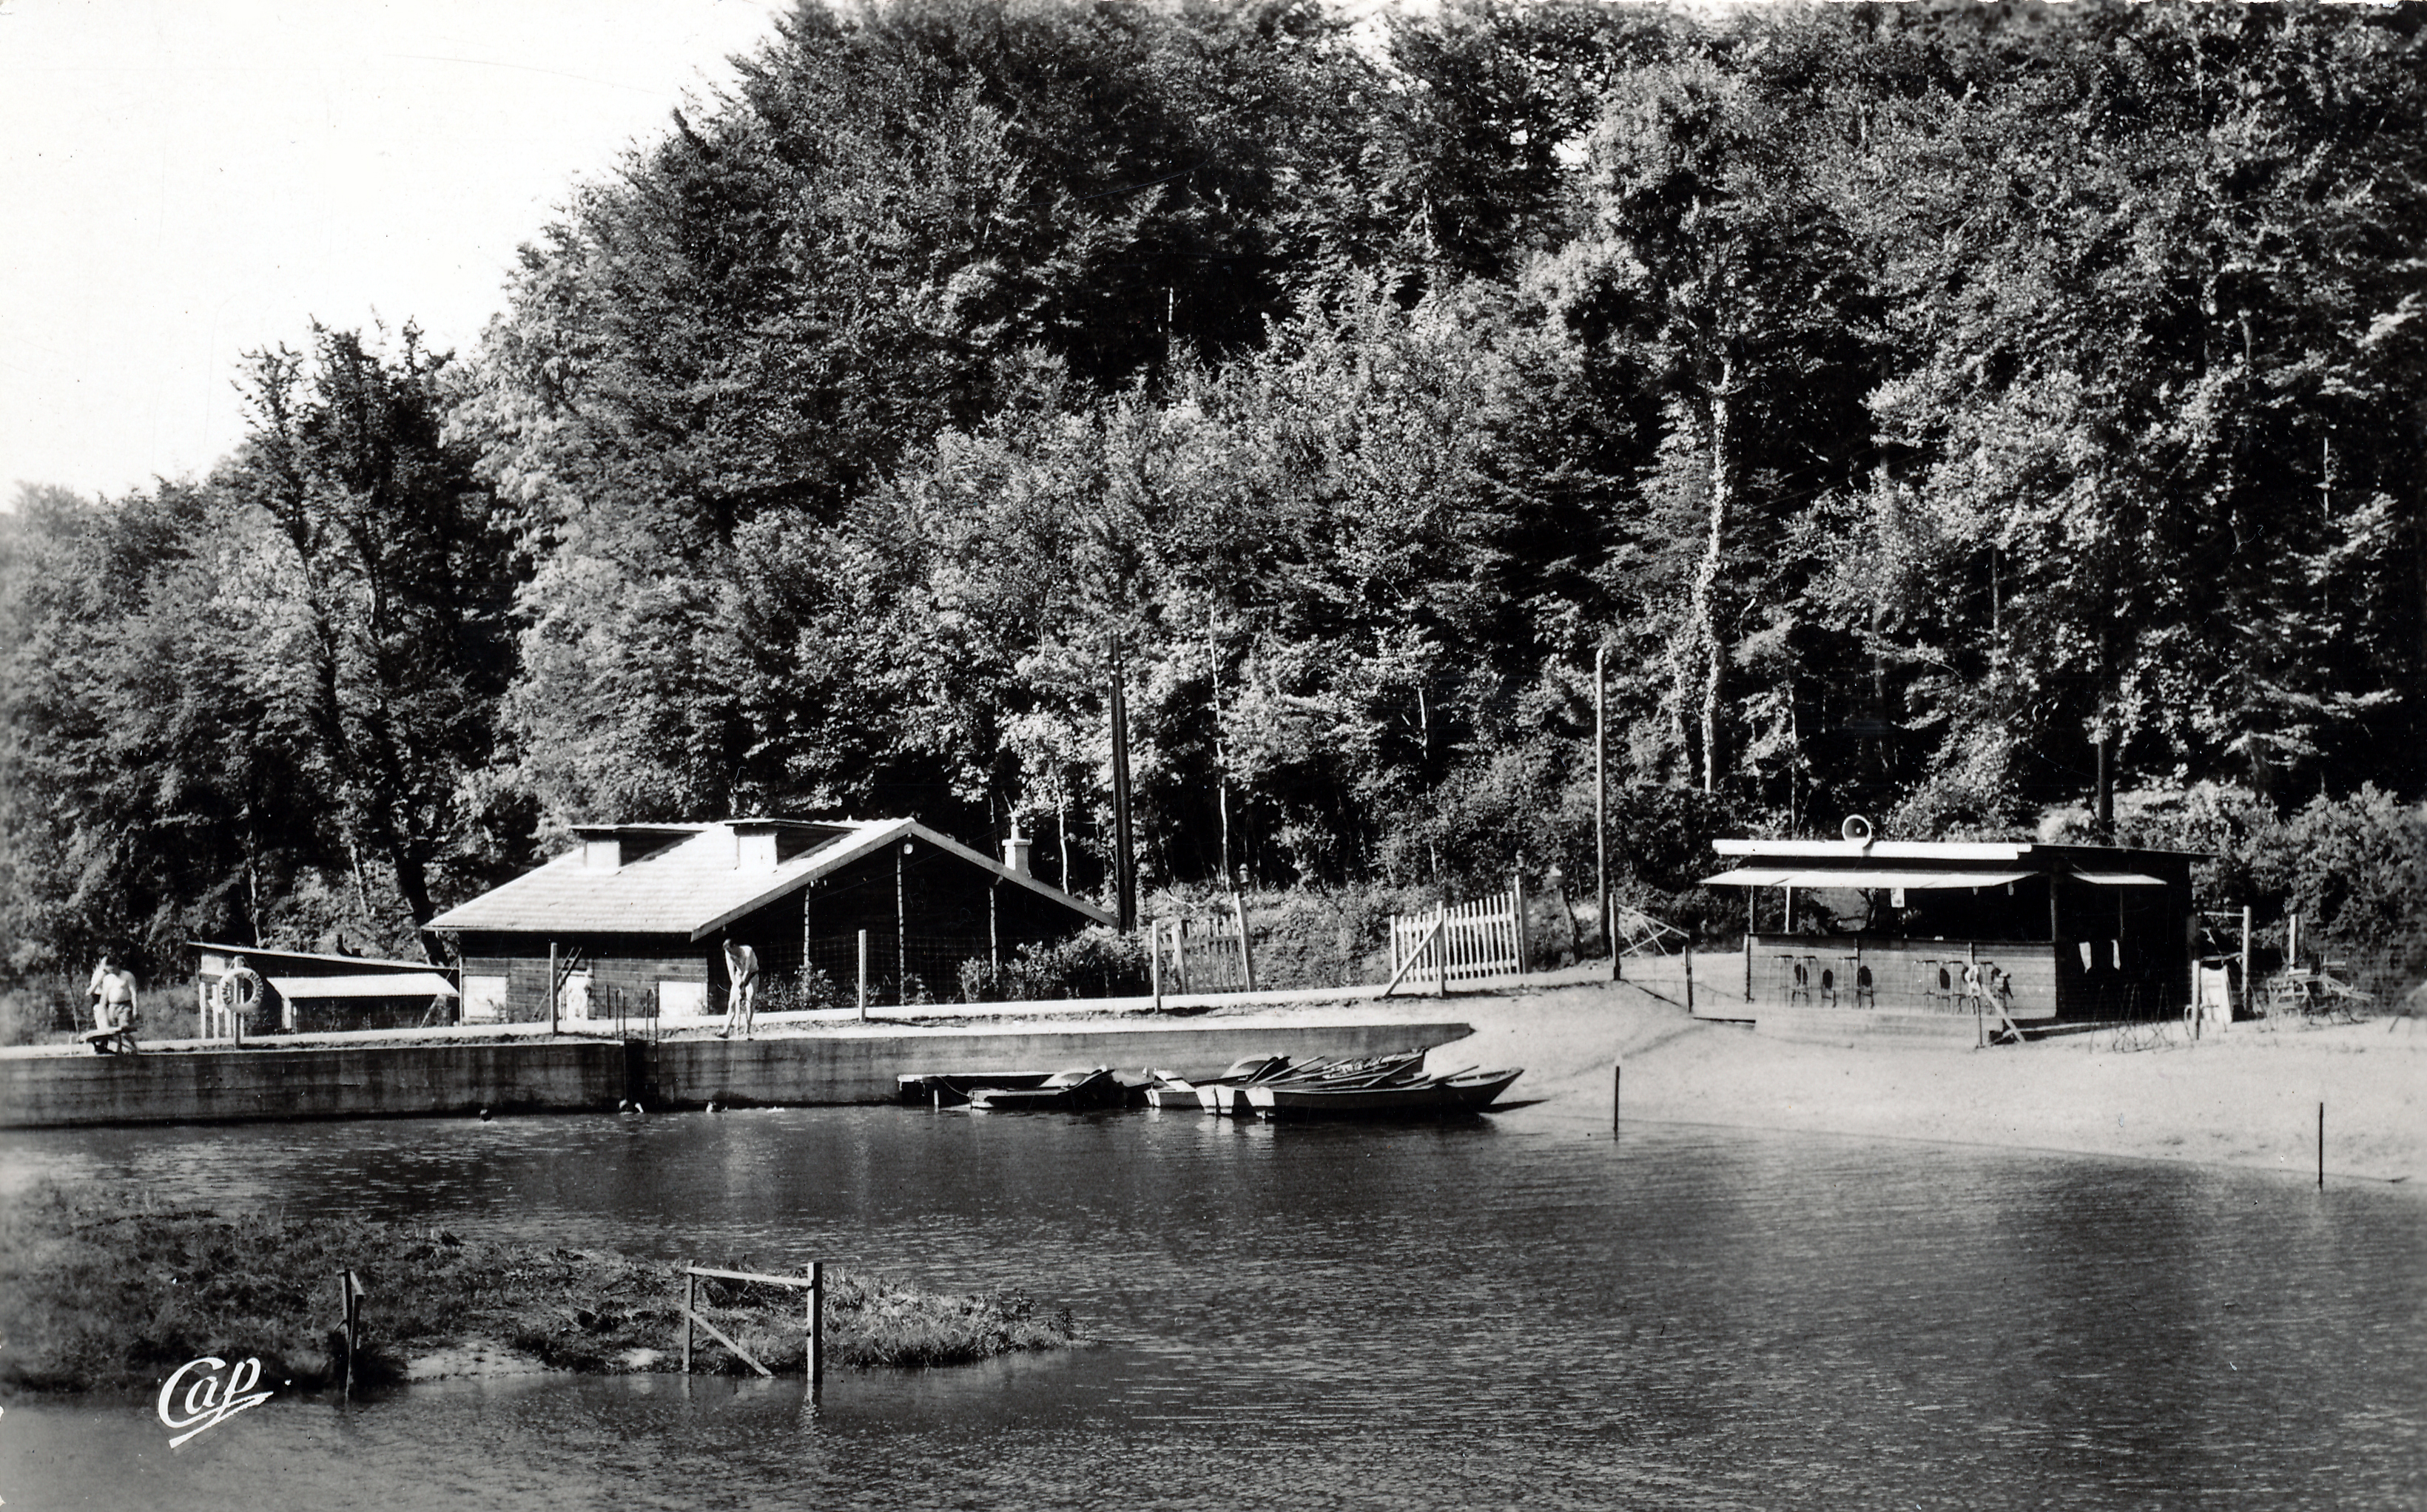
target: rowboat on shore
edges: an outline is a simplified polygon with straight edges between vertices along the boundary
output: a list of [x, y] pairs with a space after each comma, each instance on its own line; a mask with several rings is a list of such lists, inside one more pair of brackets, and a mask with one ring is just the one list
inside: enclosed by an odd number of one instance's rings
[[1470, 1070], [1408, 1080], [1328, 1085], [1319, 1082], [1277, 1082], [1244, 1088], [1244, 1099], [1254, 1114], [1264, 1118], [1440, 1116], [1476, 1113], [1486, 1108], [1523, 1074], [1522, 1069]]
[[1426, 1049], [1422, 1049], [1356, 1059], [1328, 1057], [1309, 1062], [1259, 1081], [1214, 1089], [1200, 1096], [1207, 1110], [1230, 1116], [1249, 1117], [1255, 1109], [1247, 1095], [1256, 1086], [1314, 1087], [1334, 1090], [1390, 1085], [1420, 1077]]
[[1146, 1094], [1150, 1106], [1170, 1111], [1213, 1111], [1217, 1098], [1226, 1092], [1245, 1084], [1287, 1074], [1293, 1063], [1287, 1055], [1261, 1055], [1240, 1059], [1216, 1077], [1197, 1081], [1167, 1073], [1156, 1073]]

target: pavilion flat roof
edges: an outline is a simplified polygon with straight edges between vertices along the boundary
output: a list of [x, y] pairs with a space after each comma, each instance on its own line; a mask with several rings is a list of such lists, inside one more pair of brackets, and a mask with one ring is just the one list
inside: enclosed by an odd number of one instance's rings
[[1742, 859], [1737, 867], [1702, 880], [1705, 886], [1937, 889], [1981, 888], [2053, 875], [2098, 886], [2165, 886], [2165, 881], [2148, 870], [2169, 870], [2158, 863], [2188, 859], [2191, 854], [2153, 849], [1998, 841], [1921, 842], [1731, 838], [1714, 841], [1714, 850], [1721, 856]]

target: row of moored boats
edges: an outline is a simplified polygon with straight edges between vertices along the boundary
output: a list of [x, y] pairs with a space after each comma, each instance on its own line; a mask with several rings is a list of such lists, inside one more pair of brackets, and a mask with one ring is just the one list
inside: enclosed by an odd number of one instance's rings
[[1471, 1067], [1444, 1074], [1425, 1071], [1426, 1051], [1422, 1049], [1372, 1057], [1319, 1057], [1300, 1062], [1282, 1054], [1242, 1059], [1213, 1079], [1196, 1080], [1150, 1069], [1138, 1077], [1101, 1066], [1050, 1073], [938, 1073], [899, 1077], [903, 1100], [937, 1107], [965, 1106], [975, 1112], [1096, 1111], [1146, 1105], [1167, 1113], [1200, 1112], [1240, 1118], [1438, 1116], [1479, 1112], [1493, 1103], [1522, 1074], [1522, 1070]]

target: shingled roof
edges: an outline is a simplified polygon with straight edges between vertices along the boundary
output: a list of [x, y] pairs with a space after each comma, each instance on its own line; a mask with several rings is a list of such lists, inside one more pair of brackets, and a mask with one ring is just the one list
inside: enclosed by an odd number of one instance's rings
[[1018, 871], [911, 820], [818, 821], [746, 820], [699, 824], [596, 826], [580, 829], [583, 844], [521, 877], [436, 916], [427, 929], [462, 932], [682, 935], [694, 942], [810, 882], [903, 839], [922, 840], [1101, 924], [1114, 921], [1105, 910]]

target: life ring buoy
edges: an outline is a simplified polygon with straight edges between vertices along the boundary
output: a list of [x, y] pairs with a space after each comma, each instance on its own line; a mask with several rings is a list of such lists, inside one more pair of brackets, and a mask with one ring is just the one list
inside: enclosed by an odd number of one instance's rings
[[220, 984], [220, 1000], [223, 1011], [249, 1016], [261, 1005], [266, 990], [264, 979], [250, 967], [239, 967], [223, 977]]

